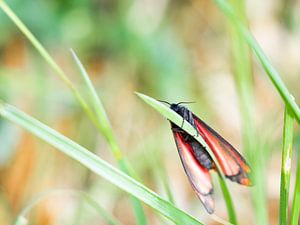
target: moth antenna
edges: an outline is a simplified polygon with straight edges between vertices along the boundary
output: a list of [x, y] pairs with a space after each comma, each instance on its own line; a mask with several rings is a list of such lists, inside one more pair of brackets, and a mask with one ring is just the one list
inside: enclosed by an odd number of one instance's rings
[[160, 102], [165, 103], [169, 105], [170, 105], [172, 104], [166, 101], [161, 100], [157, 100]]
[[176, 105], [185, 104], [197, 103], [195, 102], [197, 101], [184, 101], [182, 102], [176, 103]]

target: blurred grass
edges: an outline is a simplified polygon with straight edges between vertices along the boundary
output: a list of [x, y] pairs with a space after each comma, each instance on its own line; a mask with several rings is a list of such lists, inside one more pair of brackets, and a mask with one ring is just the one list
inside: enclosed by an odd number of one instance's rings
[[112, 166], [86, 149], [38, 121], [15, 108], [6, 104], [0, 103], [0, 112], [1, 116], [27, 130], [44, 141], [55, 147], [63, 153], [76, 160], [95, 173], [101, 176], [115, 185], [139, 199], [158, 211], [160, 213], [179, 225], [183, 224], [190, 225], [202, 225], [195, 218], [177, 208], [167, 201], [162, 199], [159, 195], [150, 190], [143, 185]]
[[244, 26], [233, 8], [227, 1], [221, 0], [215, 0], [216, 3], [230, 21], [232, 25], [234, 25], [239, 33], [241, 34], [243, 38], [248, 44], [251, 48], [259, 60], [265, 71], [285, 103], [289, 106], [295, 115], [295, 117], [300, 125], [300, 111], [299, 107], [295, 101], [295, 99], [291, 93], [290, 93], [285, 84], [282, 80], [279, 74], [270, 62], [268, 58], [263, 51], [251, 34], [248, 29]]
[[[246, 156], [249, 161], [252, 168], [251, 177], [255, 185], [252, 191], [252, 198], [256, 216], [255, 217], [256, 224], [264, 225], [268, 225], [267, 204], [267, 199], [265, 195], [265, 184], [264, 169], [265, 171], [265, 160], [258, 159], [258, 157], [265, 157], [265, 155], [259, 153], [260, 150], [255, 140], [259, 138], [255, 135], [256, 131], [255, 124], [255, 110], [253, 84], [253, 80], [251, 66], [250, 50], [242, 35], [238, 31], [235, 26], [230, 26], [233, 71], [235, 76], [235, 82], [238, 93], [241, 116], [243, 144], [243, 148]], [[247, 19], [245, 9], [245, 1], [231, 0], [232, 5], [239, 19], [244, 26], [247, 26]]]
[[285, 110], [284, 117], [283, 140], [282, 155], [281, 164], [282, 162], [281, 168], [281, 172], [280, 195], [280, 205], [279, 220], [279, 224], [282, 225], [288, 224], [289, 206], [288, 201], [289, 203], [289, 201], [290, 178], [291, 174], [292, 152], [293, 134], [293, 125], [294, 119], [293, 114], [287, 106]]
[[94, 116], [91, 111], [87, 104], [83, 98], [66, 75], [64, 72], [53, 59], [45, 49], [24, 24], [15, 14], [4, 1], [0, 1], [0, 6], [2, 9], [7, 15], [16, 25], [23, 33], [33, 45], [45, 60], [53, 69], [57, 74], [64, 82], [70, 89], [79, 103], [83, 109], [91, 119], [93, 121], [95, 120]]
[[170, 187], [169, 178], [162, 158], [158, 155], [160, 153], [154, 150], [149, 155], [149, 160], [150, 160], [154, 171], [156, 175], [161, 181], [162, 183], [167, 196], [168, 201], [175, 205], [175, 199], [172, 192], [172, 188]]
[[[102, 134], [104, 135], [107, 141], [111, 147], [111, 150], [122, 171], [132, 176], [137, 180], [137, 177], [134, 172], [130, 167], [126, 159], [124, 158], [115, 138], [107, 115], [102, 104], [90, 79], [85, 69], [77, 56], [73, 50], [71, 50], [72, 55], [79, 69], [89, 95], [89, 99], [91, 99], [91, 104], [95, 114], [96, 114], [96, 122], [94, 123]], [[147, 220], [143, 209], [141, 205], [137, 199], [132, 198], [132, 204], [133, 204], [138, 224], [143, 225], [147, 225]]]
[[299, 224], [300, 206], [300, 155], [298, 151], [297, 163], [296, 178], [296, 179], [293, 196], [293, 201], [291, 215], [290, 221], [291, 225], [295, 225]]
[[[89, 105], [91, 99], [83, 82], [79, 80], [73, 64], [66, 54], [68, 47], [76, 49], [88, 71], [96, 90], [99, 90], [115, 136], [138, 176], [150, 187], [167, 196], [169, 183], [164, 177], [155, 179], [161, 175], [158, 166], [145, 160], [153, 149], [166, 168], [166, 175], [172, 183], [171, 188], [177, 205], [200, 218], [206, 224], [214, 224], [206, 215], [183, 177], [173, 141], [166, 130], [167, 125], [159, 116], [137, 103], [132, 92], [136, 90], [168, 101], [194, 100], [198, 103], [190, 106], [210, 124], [220, 127], [223, 134], [239, 148], [239, 127], [242, 122], [243, 150], [258, 178], [251, 197], [249, 189], [238, 188], [234, 185], [228, 184], [234, 195], [238, 219], [250, 218], [239, 222], [250, 224], [268, 218], [270, 224], [278, 224], [280, 147], [282, 115], [282, 103], [274, 91], [273, 85], [265, 79], [257, 63], [253, 63], [250, 80], [244, 76], [240, 84], [235, 75], [238, 95], [230, 95], [232, 89], [229, 65], [242, 68], [243, 72], [247, 71], [248, 58], [243, 58], [244, 46], [234, 42], [231, 32], [228, 46], [227, 31], [223, 18], [212, 1], [199, 1], [195, 4], [179, 1], [88, 1], [31, 1], [11, 0], [8, 4], [43, 44], [71, 81], [77, 84]], [[0, 72], [0, 98], [21, 108], [88, 148], [108, 161], [113, 162], [109, 151], [110, 147], [89, 122], [68, 91], [52, 76], [44, 76], [54, 73], [22, 36], [4, 13], [0, 10]], [[96, 190], [97, 196], [105, 208], [126, 224], [133, 224], [135, 220], [126, 197], [104, 181], [98, 181], [87, 169], [70, 164], [67, 157], [63, 158], [48, 151], [37, 151], [41, 148], [50, 148], [40, 143], [32, 143], [32, 138], [0, 118], [0, 217], [0, 224], [9, 225], [17, 209], [33, 196], [46, 189], [65, 185], [89, 191]], [[247, 3], [247, 12], [251, 29], [269, 56], [296, 99], [300, 97], [298, 87], [299, 27], [296, 1], [263, 2], [253, 1]], [[42, 210], [50, 205], [39, 206], [30, 222], [34, 224], [55, 225], [61, 214], [80, 225], [86, 219], [93, 225], [93, 216], [81, 211], [82, 217], [78, 219], [76, 210], [69, 216], [68, 212], [70, 204], [66, 201], [59, 213]], [[295, 190], [291, 218], [296, 225], [299, 213], [299, 188]], [[215, 194], [220, 216], [225, 214], [226, 208], [222, 204], [218, 188]], [[145, 208], [150, 224], [160, 224], [153, 211]], [[241, 121], [232, 110], [236, 107], [235, 96], [240, 99]], [[229, 51], [239, 53], [241, 58], [228, 60]], [[256, 161], [250, 158], [246, 145], [255, 152]], [[161, 178], [166, 184], [164, 189], [159, 185]], [[61, 180], [57, 173], [65, 175], [66, 179]], [[150, 137], [155, 140], [149, 143], [145, 140]], [[240, 11], [232, 7], [239, 17]], [[234, 0], [226, 2], [243, 4]], [[248, 114], [249, 119], [244, 118], [243, 113]], [[253, 201], [253, 209], [247, 203]], [[298, 186], [300, 177], [295, 180]], [[295, 135], [295, 142], [300, 138]], [[295, 134], [299, 133], [297, 125]], [[244, 23], [241, 18], [237, 22]]]
[[[270, 79], [285, 103], [287, 110], [291, 109], [292, 112], [300, 124], [300, 110], [294, 98], [286, 87], [279, 74], [272, 65], [251, 34], [243, 23], [245, 23], [244, 9], [243, 5], [235, 4], [235, 8], [231, 6], [228, 2], [221, 0], [216, 0], [216, 3], [228, 18], [240, 36], [241, 40], [247, 42], [257, 56]], [[291, 145], [293, 136], [292, 129], [293, 123], [293, 116], [287, 111], [285, 113], [285, 124], [283, 136], [282, 167], [281, 177], [280, 200], [280, 213], [279, 218], [280, 224], [288, 224], [288, 200], [290, 176], [291, 153], [292, 149]], [[267, 224], [266, 211], [266, 203], [260, 202], [266, 198], [263, 196], [258, 197], [256, 192], [254, 199], [259, 199], [260, 203], [254, 204], [259, 207], [257, 213], [260, 224]], [[244, 75], [248, 73], [250, 67], [245, 65], [241, 67], [240, 72], [237, 65], [237, 73], [243, 73], [243, 68], [249, 68]], [[236, 58], [238, 66], [247, 61], [241, 53], [242, 63], [240, 63], [238, 57], [234, 57]], [[240, 46], [237, 49], [241, 51], [244, 48]], [[242, 17], [236, 12], [242, 12]], [[251, 117], [246, 119], [250, 122]], [[257, 177], [262, 179], [262, 175]], [[263, 186], [258, 188], [263, 188]], [[260, 175], [261, 171], [259, 171]]]
[[[94, 113], [90, 106], [81, 95], [78, 90], [71, 81], [66, 75], [64, 71], [58, 65], [38, 40], [34, 36], [19, 18], [15, 14], [8, 6], [4, 1], [0, 1], [0, 6], [3, 10], [29, 40], [45, 60], [54, 70], [57, 74], [62, 80], [70, 89], [72, 93], [77, 100], [80, 105], [87, 115], [104, 136], [110, 145], [113, 153], [121, 169], [128, 174], [133, 174], [132, 170], [130, 171], [128, 164], [122, 156], [121, 152], [115, 139], [102, 103], [101, 103], [93, 86], [89, 79], [87, 74], [84, 68], [77, 57], [73, 51], [72, 54], [79, 68], [84, 81], [86, 85], [93, 103], [92, 105], [94, 108]], [[135, 211], [136, 217], [138, 224], [143, 225], [147, 225], [147, 220], [144, 213], [143, 208], [137, 200], [133, 198], [132, 203]]]

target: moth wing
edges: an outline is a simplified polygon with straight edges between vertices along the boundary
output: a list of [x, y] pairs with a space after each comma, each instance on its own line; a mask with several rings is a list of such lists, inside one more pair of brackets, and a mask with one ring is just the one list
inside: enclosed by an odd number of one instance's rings
[[204, 168], [197, 160], [194, 155], [193, 150], [191, 146], [188, 142], [185, 142], [183, 137], [181, 133], [173, 131], [174, 136], [180, 157], [185, 171], [192, 186], [208, 213], [213, 213], [215, 208], [214, 203], [212, 196], [213, 186], [212, 187], [211, 177], [209, 173], [208, 169]]
[[225, 176], [231, 180], [238, 183], [243, 185], [250, 186], [251, 182], [249, 176], [251, 170], [249, 166], [245, 160], [239, 152], [229, 143], [215, 131], [201, 120], [197, 116], [193, 115], [195, 123], [199, 133], [204, 139], [211, 149], [216, 157]]

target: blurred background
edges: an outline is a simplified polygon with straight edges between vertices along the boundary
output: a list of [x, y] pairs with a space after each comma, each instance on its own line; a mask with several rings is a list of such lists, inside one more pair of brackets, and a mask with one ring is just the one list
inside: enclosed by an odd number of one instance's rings
[[[242, 130], [238, 93], [232, 67], [230, 31], [224, 16], [212, 1], [198, 0], [183, 1], [175, 0], [91, 0], [53, 1], [39, 0], [12, 0], [7, 3], [42, 43], [74, 83], [80, 88], [82, 83], [76, 66], [68, 49], [73, 48], [86, 67], [106, 109], [119, 145], [143, 184], [167, 198], [166, 185], [170, 187], [176, 206], [185, 210], [206, 224], [218, 224], [206, 213], [189, 184], [181, 164], [168, 122], [138, 98], [133, 91], [142, 92], [155, 98], [171, 102], [197, 101], [187, 106], [220, 133], [243, 153]], [[106, 181], [94, 175], [85, 168], [16, 126], [0, 118], [0, 225], [12, 224], [19, 212], [42, 194], [44, 198], [36, 203], [28, 214], [29, 225], [77, 224], [106, 224], [103, 217], [86, 205], [85, 201], [71, 190], [82, 190], [91, 195], [107, 212], [112, 214], [124, 224], [136, 224], [134, 215], [128, 195]], [[0, 9], [0, 99], [14, 105], [89, 149], [110, 163], [117, 165], [106, 142], [90, 122], [68, 89], [44, 60], [7, 16]], [[246, 10], [251, 30], [299, 104], [300, 92], [300, 2], [295, 0], [247, 1]], [[253, 111], [253, 124], [257, 138], [253, 141], [262, 154], [261, 174], [264, 178], [261, 192], [265, 193], [269, 224], [277, 224], [278, 218], [283, 112], [284, 106], [274, 87], [256, 59], [252, 57], [252, 65], [254, 92]], [[236, 208], [240, 224], [255, 224], [255, 212], [251, 195], [252, 189], [228, 182]], [[217, 214], [226, 219], [226, 209], [215, 173], [213, 173]], [[159, 216], [150, 207], [143, 205], [150, 224], [172, 224]], [[300, 144], [299, 129], [296, 129], [294, 151], [299, 150]], [[293, 160], [292, 189], [295, 164]]]

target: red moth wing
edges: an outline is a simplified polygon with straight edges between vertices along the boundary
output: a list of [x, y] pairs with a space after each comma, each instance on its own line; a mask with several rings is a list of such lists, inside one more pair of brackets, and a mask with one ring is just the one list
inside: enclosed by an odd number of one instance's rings
[[207, 144], [208, 144], [219, 163], [223, 173], [231, 180], [236, 182], [240, 184], [250, 186], [251, 182], [249, 178], [249, 174], [251, 170], [250, 168], [244, 159], [237, 151], [234, 147], [223, 138], [219, 134], [206, 124], [200, 119], [194, 115], [193, 115], [195, 123], [199, 133], [203, 138]]
[[214, 213], [214, 201], [212, 197], [213, 185], [212, 187], [211, 177], [209, 173], [208, 169], [204, 168], [197, 160], [194, 155], [193, 150], [191, 146], [188, 142], [185, 142], [183, 137], [180, 132], [173, 131], [174, 136], [180, 157], [185, 171], [192, 186], [194, 190], [197, 194], [199, 198], [208, 212], [209, 213]]

